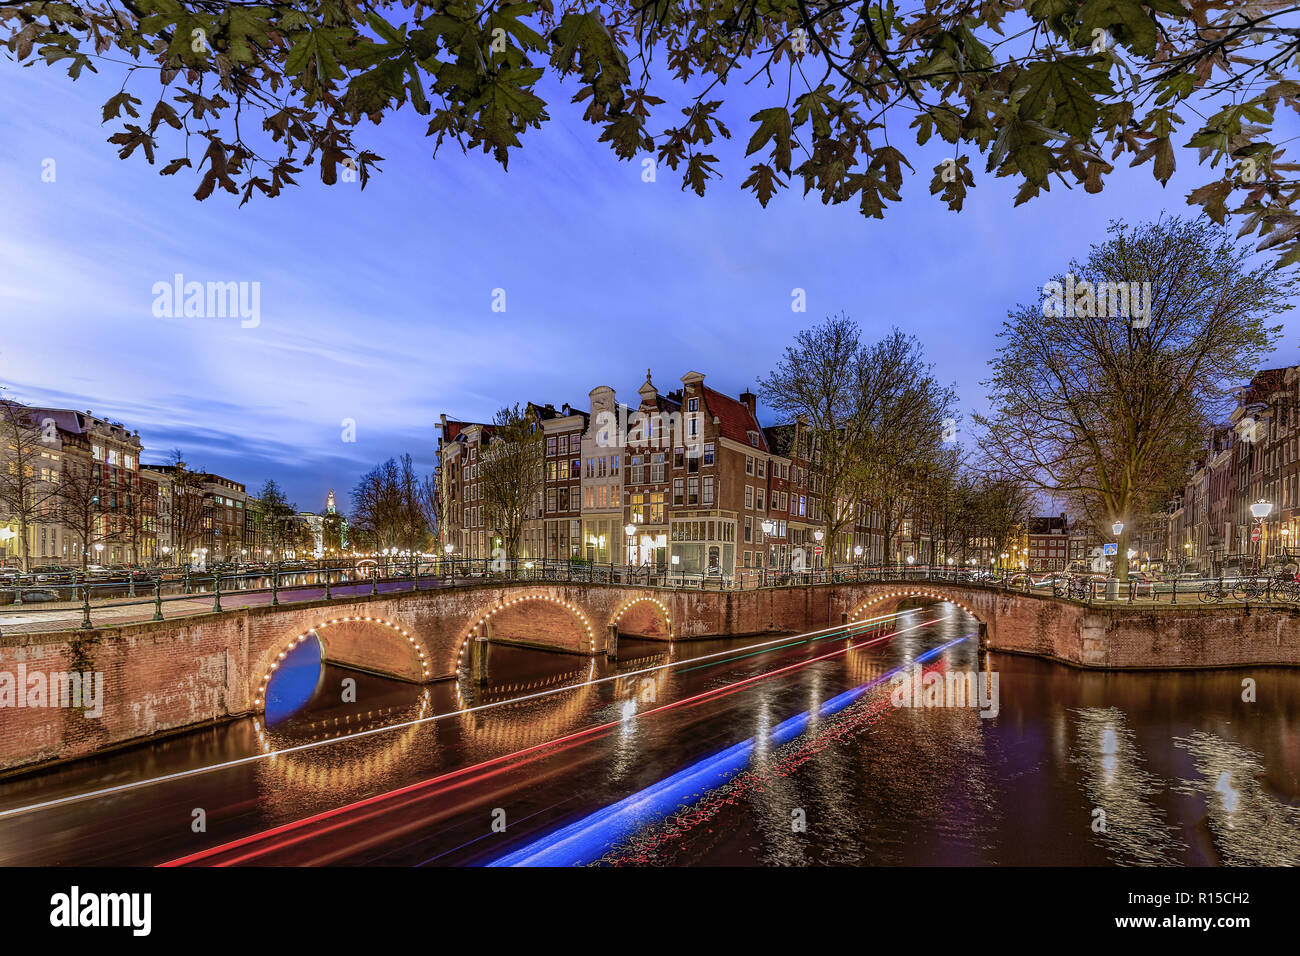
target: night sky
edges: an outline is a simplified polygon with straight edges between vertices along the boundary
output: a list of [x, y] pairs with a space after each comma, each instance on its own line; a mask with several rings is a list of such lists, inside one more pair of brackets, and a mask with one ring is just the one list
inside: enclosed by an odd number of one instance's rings
[[[221, 192], [201, 204], [191, 196], [199, 181], [186, 171], [164, 179], [138, 155], [123, 163], [105, 140], [117, 127], [100, 125], [100, 105], [121, 85], [120, 67], [71, 83], [61, 71], [0, 61], [0, 182], [9, 224], [0, 237], [0, 380], [19, 401], [89, 409], [140, 430], [149, 463], [180, 447], [189, 462], [257, 488], [274, 476], [302, 510], [320, 510], [331, 486], [343, 505], [362, 471], [407, 450], [427, 469], [433, 464], [438, 414], [480, 420], [515, 400], [585, 406], [590, 388], [609, 384], [630, 401], [649, 367], [663, 392], [693, 368], [729, 395], [755, 385], [799, 328], [843, 309], [877, 337], [894, 324], [921, 337], [941, 379], [957, 385], [964, 414], [979, 408], [998, 324], [1016, 302], [1038, 301], [1037, 287], [1104, 238], [1108, 220], [1184, 212], [1186, 190], [1212, 177], [1179, 149], [1180, 171], [1165, 190], [1142, 170], [1117, 169], [1100, 197], [1054, 184], [1051, 193], [1013, 210], [1014, 183], [981, 175], [963, 213], [953, 214], [928, 194], [930, 167], [945, 155], [928, 150], [885, 221], [864, 220], [853, 205], [823, 206], [816, 195], [781, 194], [764, 210], [740, 186], [749, 115], [761, 104], [752, 91], [727, 88], [738, 100], [726, 115], [734, 139], [712, 145], [727, 174], [703, 199], [679, 189], [680, 176], [661, 168], [657, 182], [643, 183], [640, 164], [619, 163], [562, 95], [549, 95], [552, 122], [527, 134], [505, 173], [489, 157], [445, 146], [434, 161], [422, 119], [407, 110], [357, 139], [386, 159], [363, 194], [355, 183], [324, 188], [312, 168], [279, 198], [248, 203]], [[187, 280], [260, 282], [260, 325], [244, 329], [237, 318], [155, 318], [153, 287], [178, 273]], [[1290, 313], [1275, 365], [1294, 363], [1299, 321]], [[807, 290], [807, 313], [790, 310], [795, 287]], [[132, 86], [152, 109], [152, 79]], [[56, 161], [56, 182], [40, 181], [46, 158]], [[181, 150], [177, 140], [162, 146], [159, 166]], [[496, 288], [506, 291], [506, 312], [490, 309]], [[356, 442], [343, 441], [345, 418], [355, 421]]]

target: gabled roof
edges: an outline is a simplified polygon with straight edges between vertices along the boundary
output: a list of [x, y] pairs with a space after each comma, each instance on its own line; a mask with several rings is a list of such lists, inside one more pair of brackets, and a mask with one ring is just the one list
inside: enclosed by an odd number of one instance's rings
[[481, 423], [447, 419], [442, 423], [443, 431], [443, 440], [449, 442], [461, 440], [464, 431], [474, 427], [482, 429], [485, 434], [491, 434], [493, 426]]
[[743, 444], [751, 445], [749, 432], [756, 432], [758, 437], [758, 449], [764, 451], [770, 450], [762, 427], [744, 402], [729, 397], [707, 386], [702, 386], [706, 407], [719, 421], [719, 430], [723, 436]]
[[1027, 522], [1027, 533], [1033, 535], [1051, 534], [1053, 531], [1064, 532], [1069, 529], [1066, 517], [1062, 516], [1042, 516], [1030, 517]]

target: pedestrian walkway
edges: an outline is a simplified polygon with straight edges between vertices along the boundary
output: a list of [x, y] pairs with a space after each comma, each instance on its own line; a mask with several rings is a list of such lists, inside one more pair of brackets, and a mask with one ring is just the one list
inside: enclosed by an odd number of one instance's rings
[[[0, 635], [77, 631], [83, 628], [84, 604], [68, 602], [50, 602], [39, 605], [10, 605], [0, 609]], [[91, 620], [94, 628], [153, 621], [156, 603], [150, 598], [144, 597], [133, 600], [118, 598], [91, 602]], [[214, 596], [210, 593], [181, 597], [164, 597], [162, 604], [162, 613], [167, 620], [214, 612]], [[222, 610], [271, 604], [273, 595], [269, 590], [221, 592]], [[279, 590], [278, 597], [280, 605], [322, 600], [326, 595], [323, 585]], [[331, 587], [332, 597], [336, 599], [363, 596], [371, 593], [371, 583], [353, 583]], [[405, 579], [378, 583], [379, 594], [408, 592], [412, 589], [411, 580]], [[421, 589], [443, 586], [439, 579], [423, 579]]]

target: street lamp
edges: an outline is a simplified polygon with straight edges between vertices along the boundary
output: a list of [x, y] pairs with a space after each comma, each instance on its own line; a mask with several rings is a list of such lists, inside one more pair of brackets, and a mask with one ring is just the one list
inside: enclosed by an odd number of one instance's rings
[[1113, 533], [1118, 537], [1122, 532], [1124, 528], [1124, 522], [1121, 520], [1116, 520], [1112, 526]]
[[1258, 521], [1258, 540], [1259, 546], [1258, 551], [1259, 557], [1258, 564], [1262, 569], [1263, 563], [1263, 525], [1273, 508], [1273, 504], [1262, 498], [1250, 506], [1251, 515]]

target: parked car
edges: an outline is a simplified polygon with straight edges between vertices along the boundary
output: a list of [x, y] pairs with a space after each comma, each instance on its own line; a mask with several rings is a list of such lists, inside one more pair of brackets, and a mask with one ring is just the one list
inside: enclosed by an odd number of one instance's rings
[[77, 582], [80, 573], [72, 568], [54, 565], [38, 566], [32, 569], [32, 576], [35, 582], [46, 584], [72, 584]]

